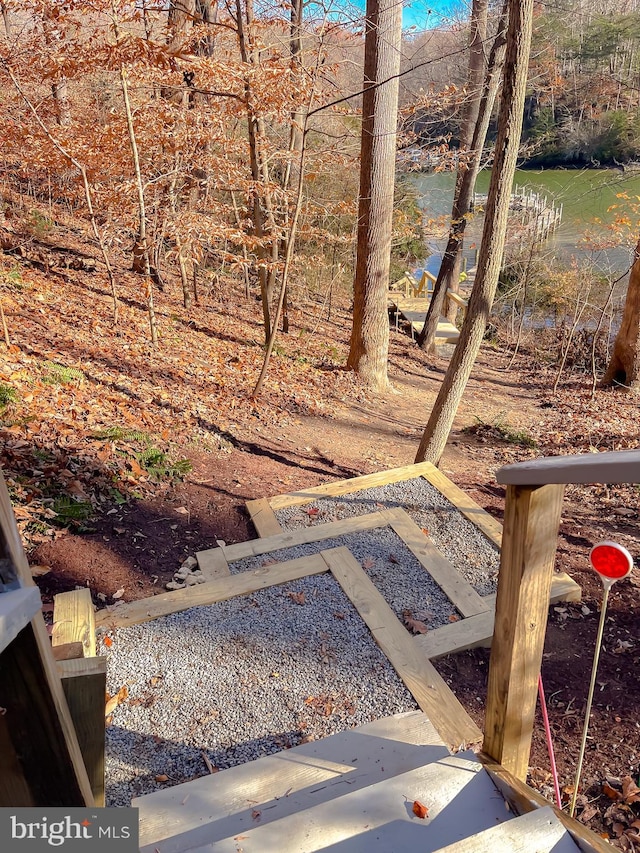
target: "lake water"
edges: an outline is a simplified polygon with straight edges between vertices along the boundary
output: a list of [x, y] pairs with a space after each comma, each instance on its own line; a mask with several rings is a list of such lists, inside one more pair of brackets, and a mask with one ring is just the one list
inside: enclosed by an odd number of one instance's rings
[[[588, 231], [610, 241], [610, 233], [606, 227], [621, 211], [610, 211], [611, 206], [626, 204], [618, 198], [618, 193], [626, 193], [640, 203], [640, 174], [607, 169], [574, 170], [548, 169], [539, 171], [518, 170], [514, 178], [514, 186], [534, 191], [563, 206], [562, 224], [551, 238], [545, 243], [545, 247], [568, 262], [573, 256], [580, 261], [589, 260], [606, 274], [622, 274], [629, 269], [634, 246], [617, 245], [602, 249], [592, 247], [583, 240]], [[420, 193], [421, 205], [427, 218], [449, 217], [450, 213], [455, 177], [453, 173], [436, 173], [426, 174], [412, 173], [410, 178]], [[479, 242], [481, 225], [476, 221], [467, 238], [467, 256], [470, 262], [474, 253], [468, 246]], [[487, 194], [491, 171], [485, 170], [479, 174], [476, 190], [479, 195]], [[439, 258], [434, 256], [426, 265], [432, 272], [437, 273]], [[431, 248], [437, 251], [443, 248], [442, 240], [430, 241]]]

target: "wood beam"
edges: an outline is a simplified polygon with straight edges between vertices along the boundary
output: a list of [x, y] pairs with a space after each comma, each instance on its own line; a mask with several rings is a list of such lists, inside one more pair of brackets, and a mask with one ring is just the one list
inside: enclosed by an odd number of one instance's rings
[[564, 489], [564, 485], [546, 485], [537, 487], [507, 486], [504, 529], [496, 605], [495, 625], [489, 673], [483, 750], [518, 778], [525, 780], [527, 772], [537, 693], [548, 611], [548, 606]]

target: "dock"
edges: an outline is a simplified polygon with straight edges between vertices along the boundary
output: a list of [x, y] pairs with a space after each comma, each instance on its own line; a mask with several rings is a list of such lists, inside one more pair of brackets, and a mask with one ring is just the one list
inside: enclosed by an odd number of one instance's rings
[[[391, 314], [395, 317], [396, 330], [401, 319], [410, 324], [412, 339], [419, 335], [424, 325], [436, 278], [425, 269], [419, 281], [408, 272], [389, 290], [389, 306]], [[459, 329], [444, 317], [440, 317], [437, 328], [435, 342], [436, 346], [456, 344], [460, 336]], [[467, 302], [462, 296], [449, 290], [446, 297], [455, 302], [462, 311], [466, 310]], [[470, 269], [465, 277], [467, 284], [474, 271]]]

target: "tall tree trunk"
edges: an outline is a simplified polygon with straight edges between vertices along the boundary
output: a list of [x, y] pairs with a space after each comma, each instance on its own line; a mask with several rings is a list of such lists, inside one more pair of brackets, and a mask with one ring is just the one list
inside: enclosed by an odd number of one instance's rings
[[605, 386], [610, 385], [626, 389], [637, 389], [640, 379], [640, 239], [635, 248], [633, 265], [631, 269], [621, 324], [615, 340], [613, 352], [606, 372], [601, 384]]
[[10, 12], [4, 0], [0, 0], [0, 14], [2, 15], [4, 26], [6, 38], [7, 41], [10, 41], [12, 36], [12, 17]]
[[[469, 155], [461, 159], [458, 170], [454, 195], [449, 236], [423, 328], [418, 338], [419, 345], [428, 352], [435, 353], [435, 341], [439, 319], [442, 312], [448, 289], [458, 292], [463, 250], [464, 234], [472, 207], [474, 188], [481, 161], [483, 149], [498, 87], [506, 46], [505, 34], [507, 5], [505, 1], [497, 32], [490, 54], [484, 79], [480, 86], [479, 98], [469, 101], [465, 125], [472, 134], [470, 140], [465, 132], [464, 139]], [[469, 80], [475, 79], [477, 60], [470, 60]], [[455, 311], [453, 318], [447, 313], [449, 320], [455, 319]]]
[[402, 4], [392, 0], [367, 0], [361, 146], [361, 162], [353, 321], [347, 366], [356, 371], [362, 380], [373, 390], [385, 390], [389, 385], [387, 371], [389, 332], [387, 300], [389, 277], [395, 173], [398, 91], [401, 45]]
[[476, 277], [462, 331], [423, 435], [416, 457], [416, 462], [427, 460], [437, 464], [444, 450], [452, 424], [482, 341], [496, 291], [502, 260], [512, 187], [522, 126], [532, 29], [533, 6], [534, 0], [509, 0], [506, 56], [495, 153]]

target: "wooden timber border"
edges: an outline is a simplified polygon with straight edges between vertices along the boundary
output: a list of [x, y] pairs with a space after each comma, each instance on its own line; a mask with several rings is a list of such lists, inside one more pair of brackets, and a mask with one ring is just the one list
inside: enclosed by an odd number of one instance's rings
[[[422, 477], [441, 493], [465, 518], [476, 526], [497, 548], [502, 548], [503, 526], [430, 462], [424, 462], [326, 484], [273, 497], [247, 501], [247, 510], [259, 536], [268, 538], [270, 543], [279, 530], [285, 537], [293, 534], [284, 532], [277, 519], [274, 510], [313, 503], [317, 499], [339, 497], [367, 489]], [[450, 585], [443, 586], [438, 577], [439, 553], [403, 510], [391, 526], [441, 587], [465, 618], [457, 622], [440, 627], [414, 638], [414, 643], [431, 659], [478, 646], [490, 646], [494, 630], [495, 618], [495, 596], [479, 597], [481, 604], [475, 612], [468, 605], [462, 608]], [[551, 581], [550, 602], [581, 600], [580, 587], [565, 573], [555, 573]], [[317, 532], [336, 525], [330, 535], [335, 536], [356, 531], [356, 527], [348, 527], [359, 519], [353, 518], [302, 530]], [[455, 572], [456, 579], [462, 580], [461, 576]], [[395, 511], [386, 510], [387, 516]], [[374, 517], [362, 516], [360, 520]]]

